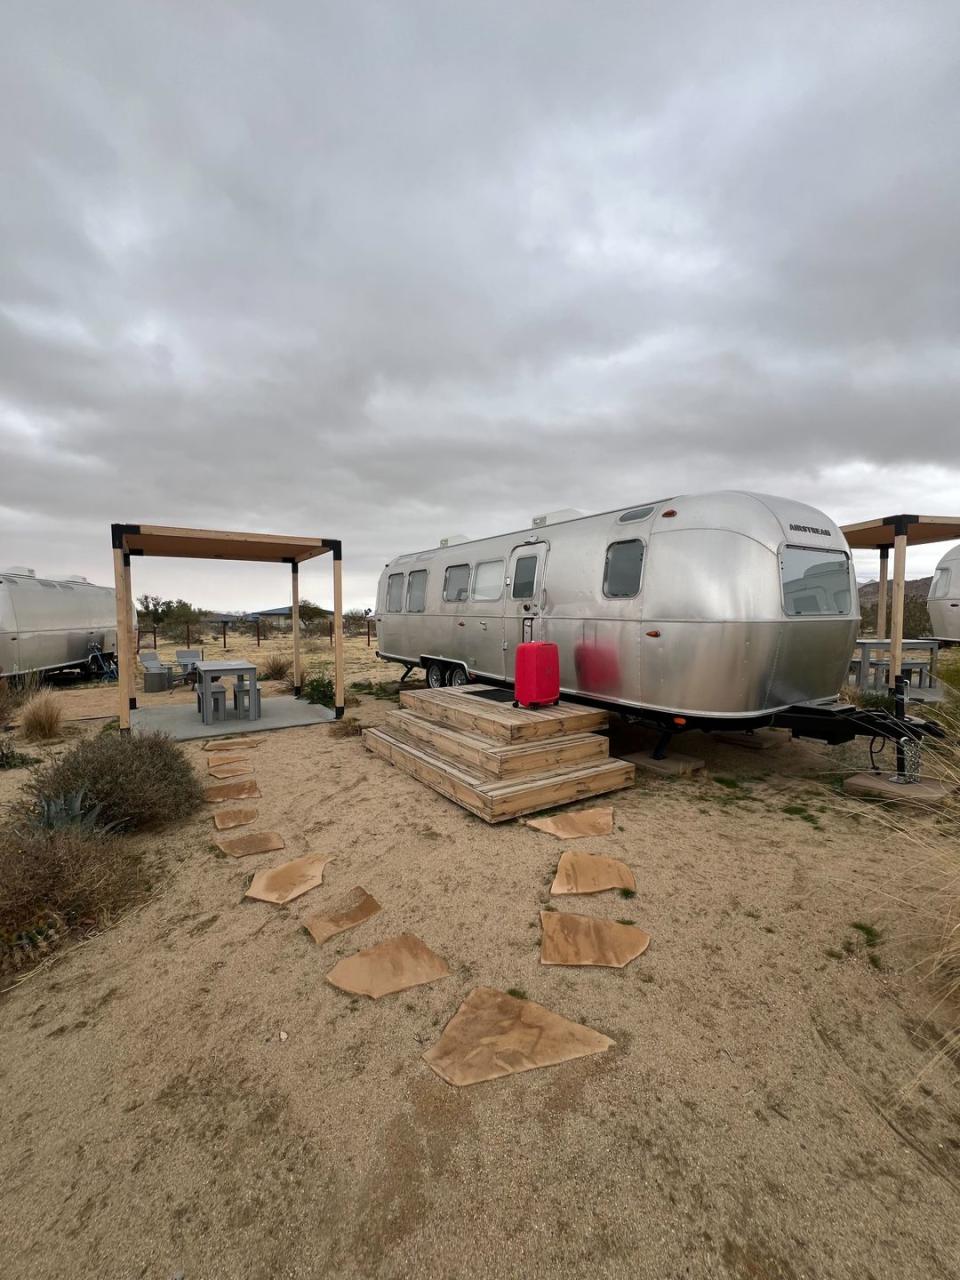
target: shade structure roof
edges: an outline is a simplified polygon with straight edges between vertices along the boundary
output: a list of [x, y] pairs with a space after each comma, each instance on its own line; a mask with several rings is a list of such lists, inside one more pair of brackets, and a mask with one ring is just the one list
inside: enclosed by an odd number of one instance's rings
[[299, 563], [330, 551], [339, 559], [340, 545], [339, 540], [319, 538], [134, 524], [113, 524], [113, 546], [132, 555], [287, 563]]
[[960, 539], [960, 516], [941, 516], [901, 514], [840, 526], [842, 531], [852, 549], [877, 549], [893, 546], [897, 533], [906, 533], [909, 546]]

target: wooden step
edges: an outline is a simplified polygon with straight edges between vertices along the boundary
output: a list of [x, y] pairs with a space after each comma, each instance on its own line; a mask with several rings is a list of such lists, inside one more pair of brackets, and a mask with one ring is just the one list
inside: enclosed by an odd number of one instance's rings
[[424, 718], [509, 743], [534, 741], [587, 732], [607, 727], [607, 712], [562, 701], [554, 707], [531, 710], [513, 707], [511, 703], [497, 702], [475, 696], [489, 686], [472, 685], [455, 688], [429, 689], [410, 691], [400, 690], [401, 706]]
[[625, 761], [604, 759], [521, 778], [491, 778], [468, 766], [456, 764], [389, 728], [364, 729], [362, 738], [364, 746], [490, 823], [495, 823], [632, 785], [635, 767]]
[[407, 738], [445, 759], [473, 771], [500, 778], [513, 778], [605, 759], [609, 756], [609, 745], [607, 739], [596, 734], [582, 733], [539, 741], [508, 743], [426, 719], [420, 714], [401, 709], [387, 713], [386, 726], [397, 736]]

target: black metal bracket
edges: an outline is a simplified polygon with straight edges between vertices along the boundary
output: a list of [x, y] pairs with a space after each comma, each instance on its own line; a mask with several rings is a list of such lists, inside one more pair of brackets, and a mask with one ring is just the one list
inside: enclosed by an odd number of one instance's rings
[[882, 523], [893, 527], [895, 536], [903, 536], [908, 535], [910, 525], [919, 523], [919, 515], [913, 514], [900, 514], [883, 517]]
[[135, 524], [112, 523], [111, 530], [112, 546], [114, 550], [123, 548], [123, 540], [125, 535], [139, 535], [141, 527]]
[[334, 561], [342, 561], [342, 544], [340, 540], [325, 540], [325, 545], [331, 549]]
[[335, 719], [339, 720], [343, 718], [345, 709], [344, 706], [335, 706]]

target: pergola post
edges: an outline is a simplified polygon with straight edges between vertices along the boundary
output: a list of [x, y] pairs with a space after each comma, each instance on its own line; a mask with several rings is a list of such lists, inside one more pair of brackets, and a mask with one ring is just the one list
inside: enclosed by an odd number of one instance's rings
[[895, 686], [896, 679], [901, 673], [902, 667], [906, 558], [908, 535], [907, 525], [897, 524], [894, 541], [894, 556], [890, 637], [890, 664], [889, 683], [891, 688]]
[[300, 645], [300, 608], [299, 585], [299, 565], [294, 559], [291, 563], [292, 587], [292, 601], [291, 624], [293, 652], [294, 697], [300, 697], [302, 684]]
[[343, 636], [342, 597], [342, 547], [339, 541], [333, 545], [333, 601], [334, 615], [333, 619], [334, 637], [335, 693], [335, 713], [337, 720], [343, 717], [345, 706]]
[[878, 639], [887, 637], [887, 612], [889, 548], [882, 545], [879, 549], [880, 559], [880, 568], [878, 590], [876, 635]]
[[128, 732], [130, 728], [130, 711], [136, 707], [136, 700], [132, 689], [134, 660], [131, 643], [130, 606], [130, 556], [122, 549], [122, 534], [113, 528], [113, 550], [115, 581], [115, 600], [117, 627], [118, 689], [120, 695], [119, 718], [119, 727], [122, 732]]
[[226, 619], [222, 619], [222, 641], [224, 652], [227, 648], [227, 623]]

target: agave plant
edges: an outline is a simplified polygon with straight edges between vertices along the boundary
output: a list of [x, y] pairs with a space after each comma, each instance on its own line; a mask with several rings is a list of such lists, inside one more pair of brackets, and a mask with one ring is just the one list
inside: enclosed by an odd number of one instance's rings
[[106, 833], [116, 828], [120, 824], [101, 820], [101, 804], [90, 801], [85, 790], [81, 789], [68, 795], [54, 795], [38, 794], [33, 812], [35, 826], [51, 831], [69, 827], [85, 834]]

